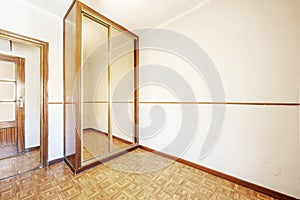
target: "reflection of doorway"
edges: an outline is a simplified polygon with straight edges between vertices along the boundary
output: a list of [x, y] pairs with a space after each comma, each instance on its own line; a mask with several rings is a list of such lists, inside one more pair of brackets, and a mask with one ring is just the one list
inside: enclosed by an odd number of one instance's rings
[[[22, 96], [24, 101], [22, 106], [22, 97], [20, 100], [21, 94], [14, 99], [19, 108], [23, 106], [23, 112], [25, 112], [23, 120], [25, 120], [23, 132], [25, 133], [25, 137], [22, 142], [25, 147], [18, 147], [19, 154], [5, 159], [0, 159], [0, 179], [3, 179], [3, 176], [8, 177], [36, 168], [46, 166], [48, 158], [48, 43], [32, 38], [6, 31], [0, 29], [0, 39], [3, 43], [0, 44], [0, 53], [14, 57], [24, 57], [25, 67], [26, 70], [25, 77], [26, 81], [24, 87], [29, 82], [37, 87], [30, 87], [26, 86], [25, 91], [26, 99]], [[34, 141], [28, 139], [27, 135], [28, 133], [32, 134], [32, 127], [34, 127], [36, 135], [38, 135], [38, 139]], [[33, 59], [37, 70], [34, 76], [32, 72], [27, 69], [32, 70], [33, 68], [27, 65], [30, 59], [32, 61]], [[3, 170], [12, 166], [16, 166], [9, 175]], [[37, 117], [33, 118], [31, 114], [27, 116], [28, 113], [32, 113], [32, 109], [36, 109]], [[35, 100], [33, 103], [29, 96], [34, 96]], [[28, 55], [27, 50], [35, 53]], [[39, 82], [32, 81], [33, 76]], [[1, 117], [2, 108], [0, 114]]]
[[0, 159], [18, 154], [25, 150], [24, 137], [24, 121], [25, 115], [24, 108], [25, 86], [24, 88], [25, 75], [25, 71], [24, 66], [25, 60], [22, 58], [0, 54], [0, 117]]

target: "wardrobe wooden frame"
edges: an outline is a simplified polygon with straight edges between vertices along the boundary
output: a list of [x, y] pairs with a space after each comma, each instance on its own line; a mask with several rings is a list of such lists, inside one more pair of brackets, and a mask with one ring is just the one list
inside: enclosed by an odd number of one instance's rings
[[[74, 173], [78, 173], [95, 166], [112, 159], [127, 152], [137, 148], [139, 144], [139, 108], [138, 104], [139, 100], [139, 93], [138, 89], [139, 83], [139, 76], [138, 72], [139, 60], [139, 37], [135, 34], [122, 26], [102, 15], [93, 9], [89, 7], [77, 0], [74, 0], [69, 9], [65, 15], [63, 20], [64, 24], [63, 28], [64, 30], [64, 36], [63, 40], [64, 50], [64, 112], [64, 149], [65, 161], [69, 166]], [[76, 146], [75, 155], [70, 159], [75, 159], [75, 166], [72, 165], [66, 157], [66, 126], [65, 128], [66, 120], [66, 104], [74, 104], [74, 103], [66, 101], [66, 75], [65, 71], [66, 67], [65, 43], [67, 35], [65, 28], [65, 23], [66, 19], [73, 8], [76, 9], [76, 42], [76, 52], [75, 71], [79, 73], [82, 62], [81, 54], [82, 52], [82, 16], [85, 15], [92, 19], [103, 23], [109, 26], [108, 31], [108, 38], [110, 38], [110, 29], [114, 28], [126, 34], [131, 37], [134, 41], [134, 80], [134, 120], [135, 124], [134, 131], [134, 144], [127, 148], [121, 150], [114, 153], [109, 153], [106, 158], [105, 154], [101, 159], [95, 158], [95, 161], [91, 163], [86, 165], [82, 165], [81, 154], [81, 139], [79, 130], [81, 131], [81, 113], [80, 105], [77, 106], [76, 117]], [[110, 104], [108, 107], [108, 113], [110, 113]], [[110, 123], [109, 121], [108, 127], [110, 127]], [[110, 80], [108, 80], [108, 81], [110, 85]], [[111, 101], [108, 102], [111, 104]], [[110, 133], [110, 129], [108, 132]], [[109, 77], [109, 71], [108, 74]]]

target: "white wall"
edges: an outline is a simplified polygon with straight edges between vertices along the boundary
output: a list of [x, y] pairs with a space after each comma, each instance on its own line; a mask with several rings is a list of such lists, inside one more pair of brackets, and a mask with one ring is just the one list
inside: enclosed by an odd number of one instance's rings
[[[49, 81], [48, 85], [49, 91], [49, 102], [63, 102], [63, 83], [62, 74], [63, 70], [62, 55], [62, 19], [19, 0], [6, 0], [1, 2], [0, 13], [0, 29], [9, 31], [27, 36], [49, 42]], [[63, 157], [63, 129], [61, 121], [63, 114], [62, 109], [64, 105], [49, 105], [48, 107], [50, 115], [49, 116], [49, 160]]]
[[[203, 48], [214, 63], [219, 73], [223, 83], [227, 102], [233, 102], [299, 103], [300, 59], [300, 1], [296, 0], [212, 0], [204, 6], [162, 27], [185, 35]], [[296, 197], [300, 198], [300, 157], [299, 134], [299, 106], [235, 105], [226, 105], [226, 114], [221, 137], [212, 152], [203, 159], [199, 159], [200, 151], [208, 131], [213, 113], [211, 105], [190, 105], [157, 104], [140, 104], [141, 144], [151, 148], [169, 153], [210, 168], [271, 189]], [[211, 96], [202, 77], [197, 75], [191, 65], [177, 56], [166, 52], [143, 50], [140, 53], [141, 66], [148, 64], [159, 64], [167, 66], [179, 73], [191, 86], [196, 97], [196, 101], [202, 102], [211, 101]], [[184, 154], [176, 155], [177, 149], [170, 149], [166, 152], [163, 148], [174, 142], [182, 121], [182, 110], [191, 108], [198, 110], [199, 125], [192, 143]], [[156, 85], [142, 88], [140, 92], [140, 101], [159, 102], [163, 101], [168, 102], [176, 101], [176, 95], [165, 91], [167, 89]], [[150, 125], [156, 118], [151, 118], [150, 111], [153, 106], [160, 106], [165, 113], [166, 120], [161, 129], [154, 133], [142, 128]], [[142, 73], [140, 78], [141, 82], [147, 79], [155, 78], [153, 74]], [[186, 96], [185, 101], [194, 101]], [[145, 42], [141, 36], [141, 46]], [[171, 80], [173, 77], [165, 77]]]

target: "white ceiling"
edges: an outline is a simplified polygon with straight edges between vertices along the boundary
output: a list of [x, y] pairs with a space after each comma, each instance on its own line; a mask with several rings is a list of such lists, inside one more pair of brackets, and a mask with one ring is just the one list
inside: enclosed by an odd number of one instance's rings
[[64, 16], [69, 7], [73, 1], [74, 0], [22, 0], [20, 1], [26, 2], [40, 8], [49, 12], [57, 16], [62, 17]]
[[[165, 22], [171, 19], [188, 10], [192, 9], [198, 5], [204, 2], [206, 0], [80, 0], [84, 3], [111, 19], [131, 30], [140, 28], [151, 27], [156, 27]], [[22, 0], [42, 9], [52, 13], [62, 18], [68, 9], [73, 0]]]

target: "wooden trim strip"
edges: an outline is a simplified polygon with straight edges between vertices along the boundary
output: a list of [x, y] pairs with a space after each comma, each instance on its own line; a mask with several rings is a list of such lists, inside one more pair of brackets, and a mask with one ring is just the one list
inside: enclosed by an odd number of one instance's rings
[[10, 51], [13, 51], [13, 43], [11, 39], [9, 42], [10, 46], [9, 44], [10, 47]]
[[65, 21], [70, 12], [75, 4], [77, 0], [73, 0], [73, 1], [70, 6], [65, 15], [64, 16], [63, 21]]
[[9, 121], [5, 122], [0, 122], [0, 129], [7, 128], [16, 127], [16, 121]]
[[135, 40], [134, 45], [134, 121], [135, 127], [134, 125], [135, 139], [135, 143], [139, 144], [139, 38], [138, 36]]
[[34, 147], [28, 148], [23, 151], [27, 153], [28, 152], [29, 152], [37, 150], [40, 150], [40, 146], [36, 146]]
[[141, 104], [174, 104], [178, 105], [183, 104], [190, 104], [207, 105], [213, 105], [217, 104], [222, 105], [245, 105], [262, 106], [300, 106], [300, 103], [278, 103], [260, 102], [224, 102], [148, 102], [142, 101], [144, 102], [138, 102]]
[[49, 45], [47, 42], [43, 42], [43, 44], [40, 49], [40, 65], [41, 67], [40, 74], [41, 79], [40, 88], [41, 95], [40, 102], [41, 113], [40, 118], [40, 133], [41, 131], [40, 138], [40, 142], [41, 150], [40, 148], [41, 159], [40, 161], [42, 166], [46, 166], [48, 162], [48, 125], [49, 127], [48, 118], [48, 82], [49, 74], [48, 65], [49, 65], [48, 61], [49, 57], [48, 58], [49, 49]]
[[29, 37], [18, 34], [8, 31], [7, 31], [0, 29], [0, 36], [6, 39], [25, 44], [34, 45], [39, 47], [44, 46], [45, 42], [40, 40], [39, 40]]
[[61, 162], [65, 161], [64, 160], [64, 157], [60, 158], [57, 159], [53, 160], [52, 160], [48, 162], [48, 166]]
[[[120, 104], [124, 103], [125, 104], [131, 104], [135, 102], [132, 101], [112, 101], [112, 103], [116, 103]], [[82, 103], [88, 103], [86, 104], [93, 103], [109, 103], [109, 101], [85, 101]]]
[[2, 79], [0, 79], [0, 83], [16, 83], [16, 80]]
[[61, 102], [48, 102], [48, 104], [49, 104], [52, 105], [50, 104], [55, 105], [63, 105], [65, 103]]
[[248, 188], [267, 195], [273, 197], [277, 199], [286, 200], [297, 200], [297, 198], [293, 197], [287, 195], [262, 186], [257, 185], [241, 179], [235, 177], [215, 170], [208, 168], [192, 162], [188, 161], [184, 159], [180, 158], [161, 152], [155, 150], [141, 145], [138, 147], [146, 151], [171, 159], [175, 161], [186, 165], [200, 170], [218, 177], [225, 179], [234, 183]]
[[92, 16], [103, 21], [103, 22], [108, 24], [117, 29], [123, 32], [125, 32], [129, 35], [135, 39], [139, 37], [138, 36], [124, 27], [109, 19], [103, 15], [102, 15], [95, 10], [89, 7], [81, 2], [78, 1], [78, 5], [80, 6], [80, 10], [87, 14]]
[[[81, 102], [82, 97], [81, 88], [82, 87], [81, 82], [81, 74], [78, 78], [79, 82], [74, 83], [74, 87], [76, 91], [75, 94], [77, 93], [76, 97], [74, 98], [79, 102], [75, 102], [76, 111], [75, 118], [76, 122], [75, 125], [76, 131], [76, 135], [75, 139], [76, 143], [75, 167], [76, 169], [80, 168], [82, 163], [81, 160], [81, 149], [82, 145], [81, 142], [82, 118], [81, 120], [82, 108]], [[81, 5], [79, 1], [76, 1], [75, 5], [76, 13], [76, 28], [75, 26], [76, 32], [76, 41], [75, 56], [75, 72], [78, 76], [81, 73], [82, 59], [81, 55], [83, 55], [82, 52], [82, 13], [81, 15], [82, 9], [80, 5]]]
[[18, 101], [14, 100], [0, 100], [0, 103], [16, 103]]
[[[24, 105], [22, 109], [21, 107], [16, 105], [16, 109], [17, 135], [17, 144], [18, 152], [20, 153], [25, 151], [25, 109], [26, 109]], [[23, 58], [19, 58], [16, 64], [17, 74], [16, 72], [17, 87], [16, 94], [15, 98], [19, 98], [21, 97], [25, 99], [26, 99], [25, 88], [25, 59]]]

